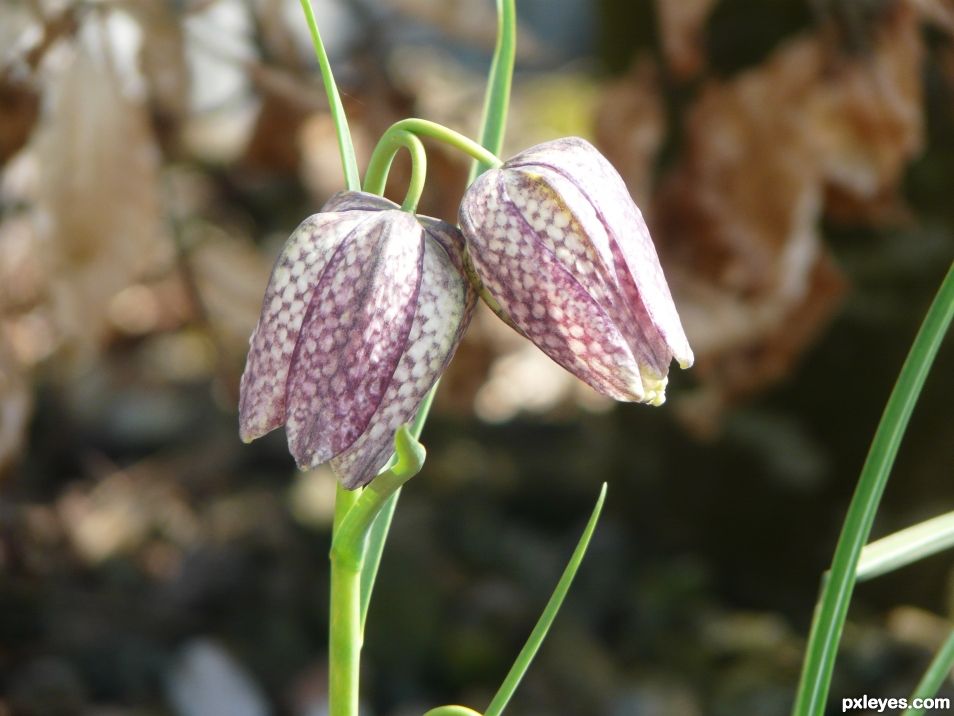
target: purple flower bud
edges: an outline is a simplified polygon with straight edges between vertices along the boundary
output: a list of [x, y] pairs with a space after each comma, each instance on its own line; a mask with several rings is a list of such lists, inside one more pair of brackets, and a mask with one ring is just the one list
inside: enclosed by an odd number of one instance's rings
[[491, 305], [555, 361], [605, 395], [620, 400], [662, 404], [670, 362], [674, 357], [684, 369], [694, 362], [645, 222], [618, 173], [593, 146], [580, 138], [565, 138], [534, 146], [478, 178], [465, 195], [460, 210], [460, 220], [473, 268], [493, 300]]
[[265, 294], [261, 316], [250, 341], [250, 350], [241, 383], [240, 435], [247, 442], [285, 424], [290, 450], [301, 469], [329, 462], [345, 487], [352, 489], [369, 483], [391, 455], [395, 429], [410, 420], [451, 359], [471, 315], [477, 296], [463, 274], [463, 239], [458, 229], [444, 222], [411, 215], [384, 198], [358, 192], [344, 192], [332, 197], [319, 213], [307, 218], [290, 237], [277, 261]]

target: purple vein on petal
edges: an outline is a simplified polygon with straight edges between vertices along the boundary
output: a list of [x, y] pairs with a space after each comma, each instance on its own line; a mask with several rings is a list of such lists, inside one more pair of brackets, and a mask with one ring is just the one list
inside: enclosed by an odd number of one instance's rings
[[374, 213], [374, 221], [348, 236], [335, 252], [314, 291], [291, 362], [288, 378], [286, 427], [291, 451], [302, 468], [323, 463], [351, 446], [364, 431], [380, 403], [394, 372], [411, 328], [420, 284], [423, 253], [423, 230], [410, 214], [398, 211], [383, 211]]
[[250, 347], [240, 390], [240, 435], [246, 443], [284, 424], [286, 413], [285, 394], [287, 377], [292, 356], [312, 292], [336, 245], [373, 216], [369, 213], [319, 214], [306, 218], [292, 234], [276, 261], [265, 293], [260, 319], [250, 339]]
[[642, 400], [643, 392], [637, 364], [628, 345], [610, 317], [590, 293], [557, 258], [524, 215], [526, 198], [517, 193], [509, 195], [494, 170], [481, 176], [467, 193], [459, 215], [470, 242], [472, 259], [488, 289], [527, 336], [555, 361], [602, 393], [619, 400]]
[[[621, 288], [625, 293], [635, 321], [654, 326], [647, 334], [654, 355], [653, 368], [665, 375], [671, 355], [685, 368], [693, 364], [693, 356], [660, 265], [656, 250], [641, 212], [632, 200], [625, 183], [613, 166], [591, 144], [579, 138], [571, 137], [533, 147], [510, 160], [517, 166], [537, 164], [546, 166], [573, 182], [592, 204], [611, 237], [614, 261]], [[629, 227], [632, 233], [622, 234], [623, 227]], [[559, 163], [553, 162], [553, 157], [560, 157]]]
[[[393, 450], [393, 435], [399, 426], [411, 421], [426, 394], [433, 386], [450, 361], [469, 322], [476, 300], [476, 293], [460, 273], [444, 249], [433, 239], [433, 227], [428, 227], [428, 237], [425, 241], [422, 278], [415, 316], [404, 352], [377, 410], [365, 430], [352, 446], [331, 461], [331, 466], [346, 488], [355, 488], [368, 483], [386, 463]], [[446, 225], [448, 229], [457, 232], [456, 228]]]

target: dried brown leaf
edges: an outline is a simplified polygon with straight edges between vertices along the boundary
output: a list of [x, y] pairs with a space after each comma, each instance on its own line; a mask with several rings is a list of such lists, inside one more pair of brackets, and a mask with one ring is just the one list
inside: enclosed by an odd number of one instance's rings
[[6, 469], [19, 453], [24, 444], [28, 424], [32, 409], [32, 395], [23, 369], [10, 349], [4, 329], [0, 324], [0, 474]]
[[174, 12], [172, 3], [149, 0], [128, 0], [128, 8], [142, 29], [142, 42], [139, 54], [139, 66], [146, 85], [149, 100], [160, 134], [174, 130], [189, 111], [189, 70], [186, 62], [184, 28], [180, 18]]
[[36, 148], [40, 167], [39, 197], [37, 203], [38, 226], [49, 247], [45, 253], [55, 278], [52, 293], [59, 323], [65, 334], [75, 340], [78, 348], [92, 348], [104, 330], [109, 299], [154, 263], [164, 247], [158, 189], [159, 156], [145, 110], [122, 95], [117, 78], [101, 49], [80, 43], [72, 62], [57, 79], [53, 106], [44, 123]]
[[844, 210], [845, 202], [825, 205], [839, 195], [851, 199], [855, 219], [874, 221], [885, 218], [885, 199], [894, 197], [902, 172], [923, 144], [920, 74], [924, 53], [918, 13], [910, 2], [898, 1], [879, 19], [868, 52], [847, 56], [818, 35], [806, 35], [783, 44], [765, 62], [727, 82], [708, 82], [686, 119], [685, 151], [655, 197], [652, 223], [690, 340], [696, 352], [701, 391], [682, 405], [682, 411], [700, 431], [712, 427], [723, 406], [780, 379], [829, 318], [843, 290], [843, 282], [818, 234], [822, 212]]
[[660, 93], [657, 69], [651, 59], [644, 57], [637, 61], [627, 75], [605, 87], [596, 113], [596, 140], [626, 182], [637, 204], [645, 206], [649, 197], [656, 157], [665, 135], [665, 111]]
[[34, 87], [27, 82], [15, 78], [10, 74], [0, 73], [0, 168], [26, 144], [32, 132], [39, 114], [39, 96]]
[[198, 293], [211, 328], [235, 364], [248, 349], [248, 338], [255, 326], [261, 309], [262, 296], [269, 277], [272, 262], [249, 242], [213, 231], [190, 253], [189, 263], [194, 276]]
[[686, 80], [697, 74], [704, 68], [705, 60], [703, 41], [704, 27], [710, 13], [715, 5], [715, 0], [656, 0], [656, 10], [664, 55], [670, 71], [676, 78]]

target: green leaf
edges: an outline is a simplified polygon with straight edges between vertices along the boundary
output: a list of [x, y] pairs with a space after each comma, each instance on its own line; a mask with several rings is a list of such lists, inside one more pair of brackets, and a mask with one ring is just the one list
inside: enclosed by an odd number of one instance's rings
[[[514, 0], [497, 0], [498, 31], [495, 49], [489, 74], [481, 126], [481, 144], [494, 155], [499, 155], [502, 148], [506, 125], [515, 59], [517, 20]], [[478, 160], [472, 165], [468, 185], [481, 173], [493, 165], [485, 161]]]
[[[954, 668], [954, 631], [953, 629], [935, 656], [924, 675], [918, 684], [909, 700], [910, 705], [914, 703], [915, 699], [923, 700], [934, 697], [945, 680], [951, 676]], [[925, 712], [923, 708], [916, 708], [912, 705], [904, 712], [904, 716], [920, 716]]]
[[858, 581], [864, 581], [895, 570], [947, 549], [954, 547], [954, 510], [904, 529], [869, 544], [863, 548], [856, 572]]
[[330, 111], [335, 127], [346, 185], [349, 190], [357, 191], [362, 187], [355, 154], [346, 116], [333, 75], [328, 57], [321, 38], [310, 0], [300, 0], [301, 4], [312, 39], [315, 52], [329, 104]]
[[556, 617], [582, 561], [596, 527], [605, 499], [607, 484], [603, 483], [598, 499], [590, 518], [568, 564], [542, 614], [524, 646], [487, 709], [484, 716], [498, 716], [502, 713], [533, 660]]
[[954, 265], [949, 270], [927, 314], [901, 370], [874, 437], [848, 510], [835, 551], [828, 579], [824, 580], [820, 599], [815, 611], [793, 712], [794, 716], [819, 716], [824, 712], [838, 648], [856, 578], [861, 551], [869, 537], [873, 521], [902, 438], [924, 382], [954, 314]]

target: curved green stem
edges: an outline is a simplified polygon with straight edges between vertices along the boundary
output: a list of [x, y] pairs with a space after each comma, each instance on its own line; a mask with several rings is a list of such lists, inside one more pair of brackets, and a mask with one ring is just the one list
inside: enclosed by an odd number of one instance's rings
[[[910, 698], [909, 703], [913, 704], [917, 698], [923, 701], [935, 696], [946, 678], [950, 677], [954, 663], [954, 630], [952, 630], [932, 661]], [[913, 705], [904, 712], [904, 716], [921, 716], [925, 711], [923, 707], [915, 709]]]
[[394, 466], [375, 477], [362, 491], [351, 507], [337, 525], [331, 549], [331, 561], [360, 569], [364, 561], [365, 541], [372, 523], [390, 496], [408, 480], [419, 472], [424, 463], [426, 453], [422, 445], [412, 436], [408, 426], [404, 425], [399, 428], [395, 435], [395, 441], [397, 460]]
[[373, 152], [366, 173], [364, 191], [383, 196], [387, 177], [395, 156], [402, 147], [408, 150], [411, 156], [411, 178], [402, 209], [414, 213], [423, 191], [426, 177], [426, 155], [423, 145], [417, 136], [405, 130], [392, 131], [389, 129], [380, 139]]
[[862, 549], [869, 537], [873, 521], [903, 435], [927, 375], [954, 314], [954, 264], [947, 274], [927, 314], [901, 370], [874, 437], [847, 514], [835, 551], [829, 577], [825, 582], [810, 633], [801, 677], [793, 712], [794, 716], [820, 716], [824, 711], [839, 643], [856, 579], [857, 569]]
[[[385, 131], [374, 150], [365, 177], [365, 191], [376, 194], [383, 194], [389, 169], [397, 150], [403, 146], [412, 151], [412, 159], [416, 159], [416, 146], [412, 150], [407, 135], [432, 138], [449, 145], [469, 155], [485, 165], [495, 167], [502, 163], [496, 155], [468, 137], [437, 123], [417, 118], [408, 118], [395, 123]], [[412, 187], [415, 182], [412, 169]]]
[[332, 72], [329, 59], [322, 42], [310, 0], [300, 0], [300, 1], [311, 36], [334, 123], [347, 189], [355, 191], [360, 190], [361, 184], [355, 154], [346, 116]]
[[[490, 71], [484, 105], [481, 134], [481, 144], [495, 155], [499, 155], [501, 151], [505, 132], [515, 59], [516, 37], [516, 12], [514, 0], [497, 0], [498, 29], [495, 50]], [[481, 173], [493, 165], [477, 160], [472, 166], [469, 176], [468, 185]]]
[[432, 709], [425, 713], [424, 716], [481, 716], [481, 714], [467, 707], [456, 705], [447, 705]]

